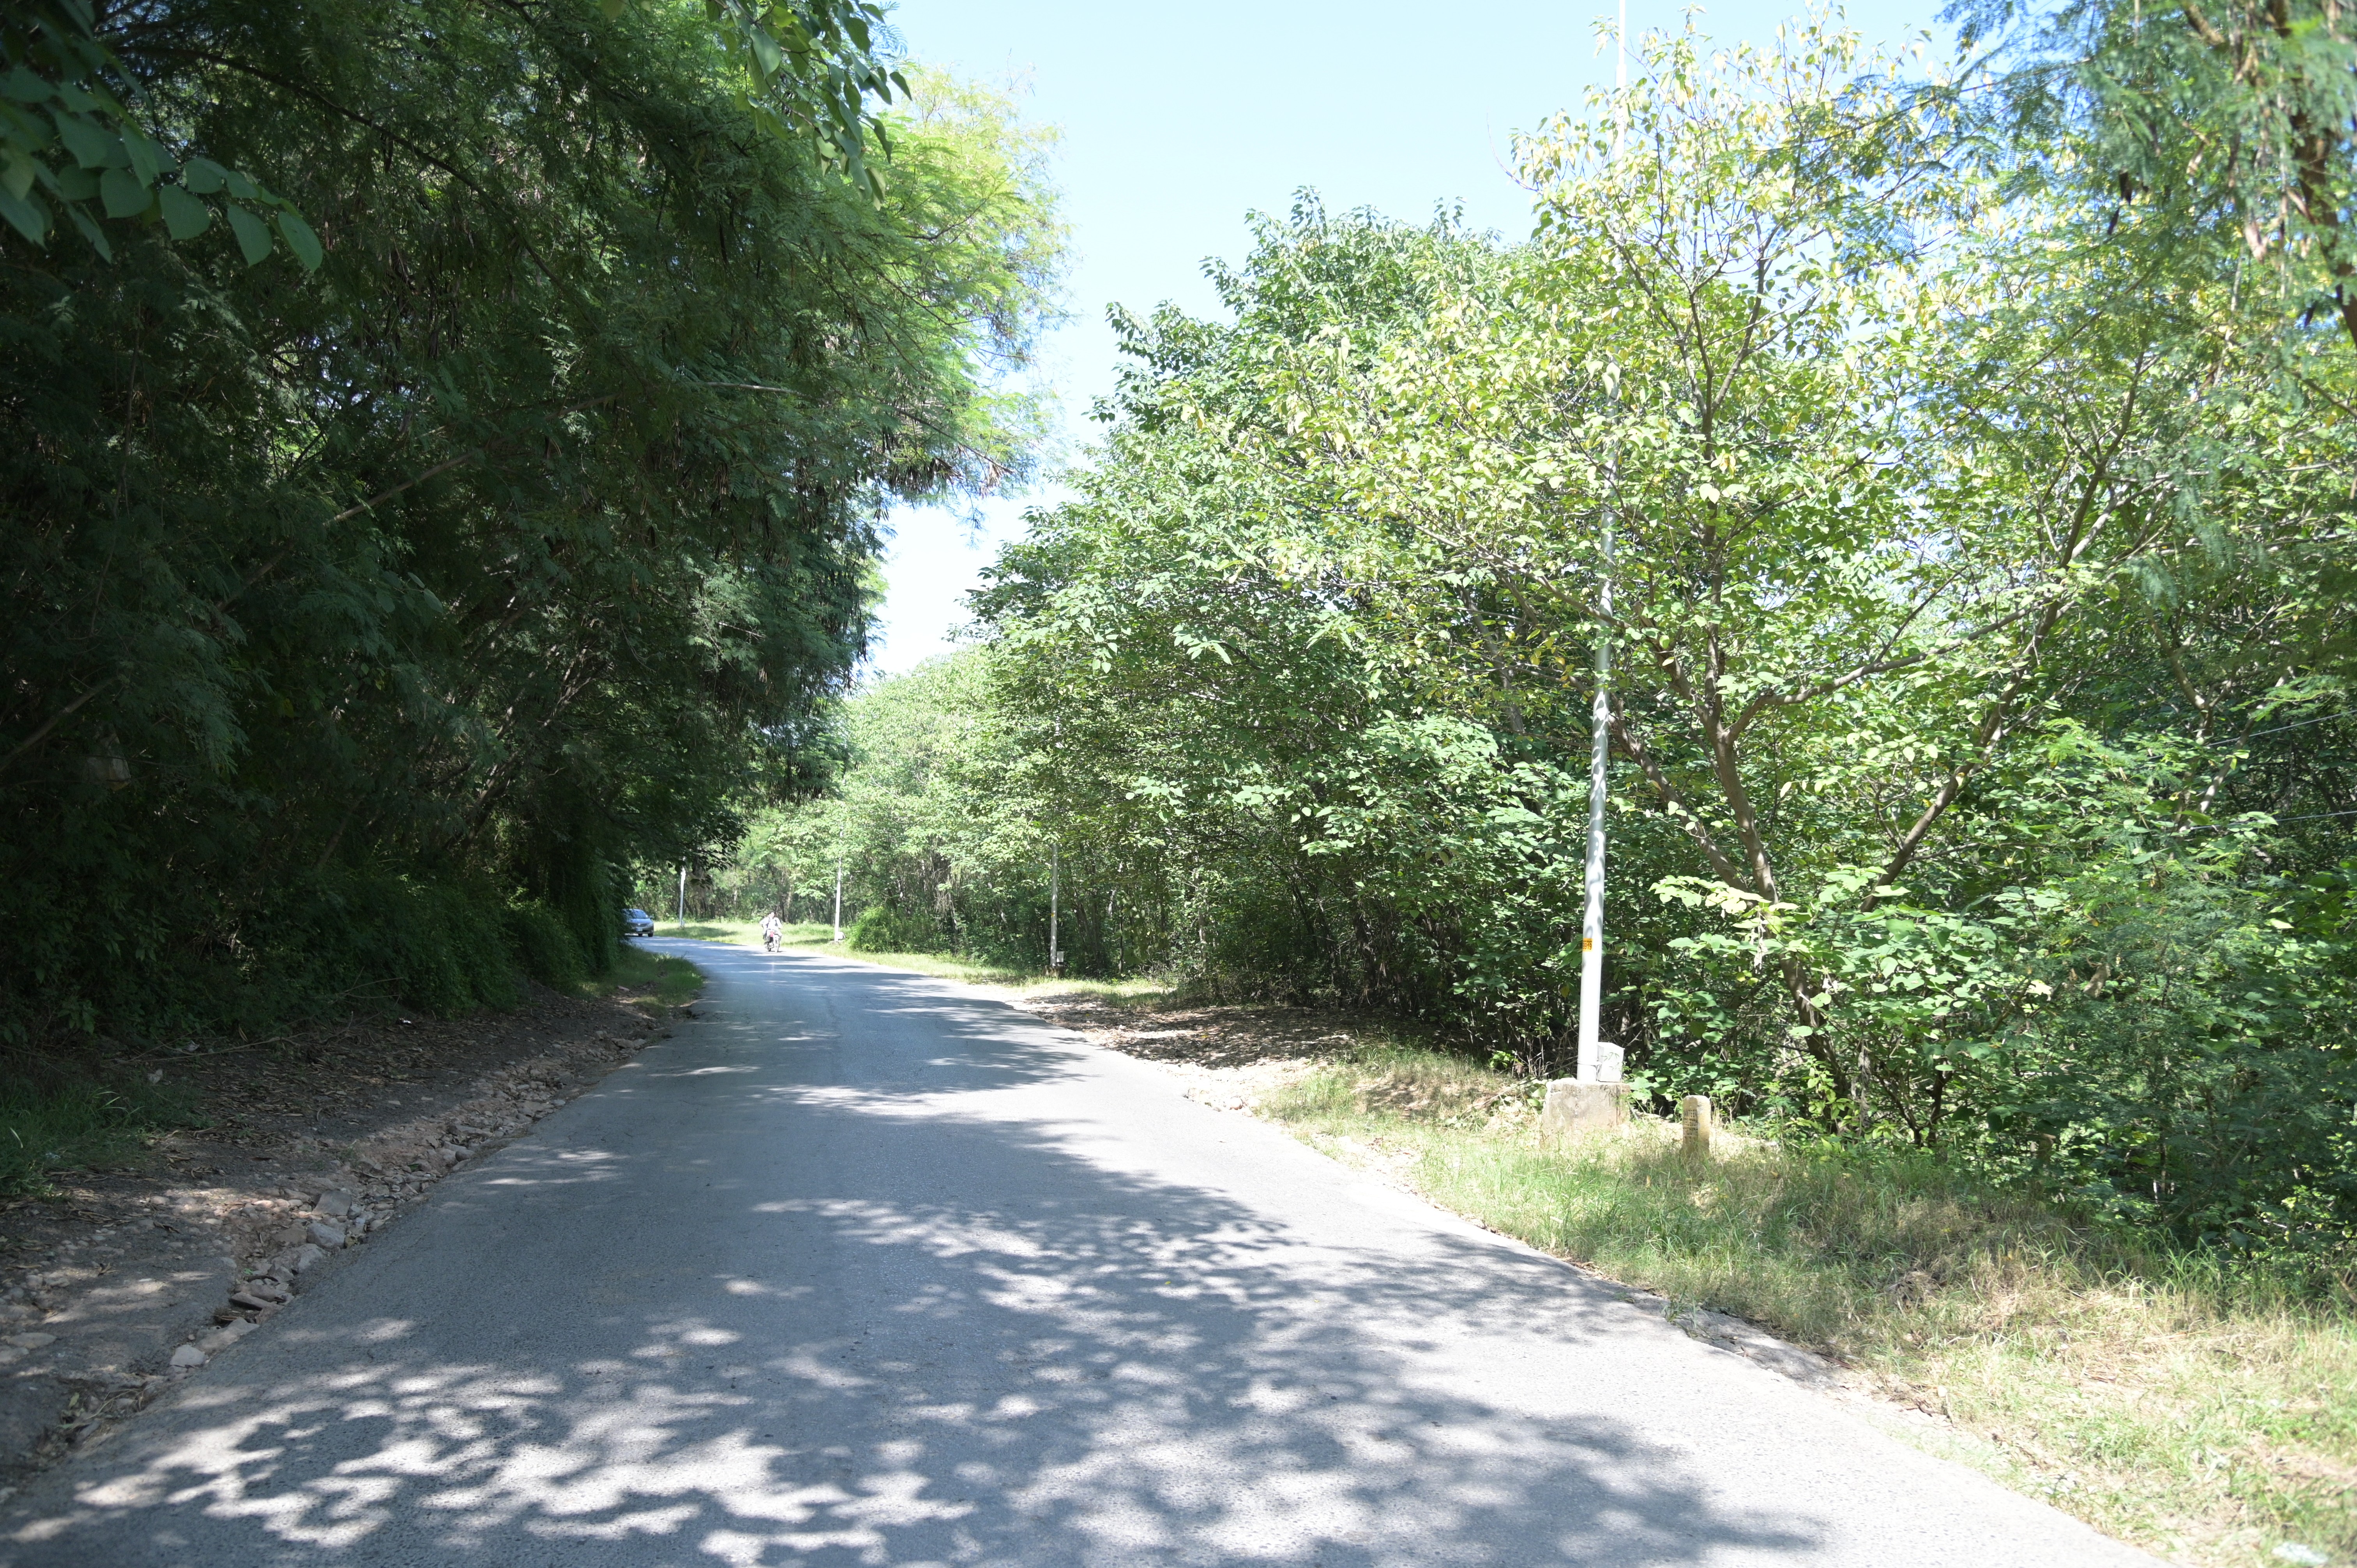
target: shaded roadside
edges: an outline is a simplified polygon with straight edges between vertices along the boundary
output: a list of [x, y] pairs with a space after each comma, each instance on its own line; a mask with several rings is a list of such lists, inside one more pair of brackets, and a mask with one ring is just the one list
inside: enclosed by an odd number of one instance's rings
[[0, 1203], [0, 1496], [99, 1435], [271, 1318], [283, 1305], [428, 1193], [442, 1176], [510, 1141], [666, 1032], [680, 989], [646, 970], [608, 995], [565, 995], [537, 986], [516, 1011], [453, 1020], [389, 1015], [257, 1042], [188, 1039], [146, 1052], [128, 1064], [186, 1107], [192, 1125], [154, 1135], [134, 1159], [110, 1168], [58, 1172], [45, 1193]]

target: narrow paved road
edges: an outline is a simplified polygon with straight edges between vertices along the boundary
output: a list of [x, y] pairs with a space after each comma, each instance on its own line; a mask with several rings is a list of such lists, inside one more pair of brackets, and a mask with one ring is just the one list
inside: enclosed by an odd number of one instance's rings
[[838, 961], [679, 945], [714, 973], [710, 1012], [440, 1193], [122, 1435], [0, 1506], [0, 1563], [14, 1568], [362, 1564], [604, 1565], [839, 1564], [1614, 1564], [2069, 1565], [2151, 1563], [2059, 1514], [1891, 1441], [1832, 1402], [1685, 1336], [1554, 1262], [1340, 1169], [1267, 1126], [1188, 1102], [1167, 1078], [952, 984]]

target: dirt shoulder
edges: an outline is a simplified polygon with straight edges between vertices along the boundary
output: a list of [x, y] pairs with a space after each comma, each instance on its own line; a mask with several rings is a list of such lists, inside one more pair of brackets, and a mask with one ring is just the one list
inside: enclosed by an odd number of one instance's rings
[[511, 1013], [458, 1020], [373, 1018], [253, 1046], [188, 1045], [141, 1065], [187, 1094], [208, 1125], [157, 1137], [144, 1169], [60, 1176], [56, 1196], [0, 1205], [0, 1496], [202, 1367], [213, 1353], [264, 1325], [284, 1303], [425, 1196], [443, 1175], [513, 1138], [668, 1031], [667, 1020], [683, 1012], [646, 996], [588, 1000], [536, 989], [527, 1005]]
[[1084, 992], [1008, 992], [1005, 999], [1109, 1048], [1155, 1063], [1178, 1076], [1191, 1097], [1220, 1104], [1249, 1099], [1298, 1079], [1324, 1063], [1346, 1058], [1384, 1027], [1384, 1020], [1312, 1008], [1251, 1004], [1170, 1004], [1132, 1002]]

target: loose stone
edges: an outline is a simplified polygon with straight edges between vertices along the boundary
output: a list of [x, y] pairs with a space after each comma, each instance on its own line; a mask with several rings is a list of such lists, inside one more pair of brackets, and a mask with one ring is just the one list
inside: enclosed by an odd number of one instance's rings
[[234, 1344], [246, 1334], [252, 1332], [256, 1326], [250, 1321], [240, 1319], [194, 1341], [194, 1348], [206, 1356], [216, 1354]]

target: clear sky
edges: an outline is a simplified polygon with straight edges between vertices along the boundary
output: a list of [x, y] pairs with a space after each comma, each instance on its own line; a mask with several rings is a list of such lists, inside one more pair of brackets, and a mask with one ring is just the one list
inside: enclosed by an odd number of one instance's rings
[[[1586, 87], [1610, 81], [1611, 59], [1595, 48], [1593, 0], [1553, 5], [1506, 0], [1441, 6], [1329, 0], [1199, 0], [1188, 5], [1125, 5], [1049, 0], [902, 0], [893, 18], [913, 58], [971, 78], [1025, 85], [1028, 117], [1062, 131], [1056, 172], [1073, 248], [1068, 303], [1073, 317], [1047, 344], [1045, 369], [1062, 398], [1067, 441], [1075, 453], [1090, 439], [1089, 402], [1112, 387], [1116, 356], [1103, 314], [1115, 302], [1143, 314], [1166, 300], [1204, 313], [1215, 303], [1200, 268], [1206, 256], [1242, 257], [1247, 211], [1284, 212], [1299, 188], [1315, 188], [1333, 210], [1366, 206], [1411, 220], [1459, 203], [1470, 223], [1518, 238], [1527, 231], [1527, 199], [1505, 169], [1512, 134], [1582, 103]], [[1042, 496], [986, 503], [979, 532], [940, 511], [899, 514], [876, 668], [895, 673], [942, 650], [976, 575]], [[1939, 0], [1867, 0], [1847, 13], [1870, 40], [1894, 44], [1932, 24]], [[1737, 0], [1704, 14], [1702, 27], [1715, 38], [1766, 40], [1798, 0]], [[1679, 27], [1682, 12], [1657, 0], [1631, 0], [1631, 33]]]

